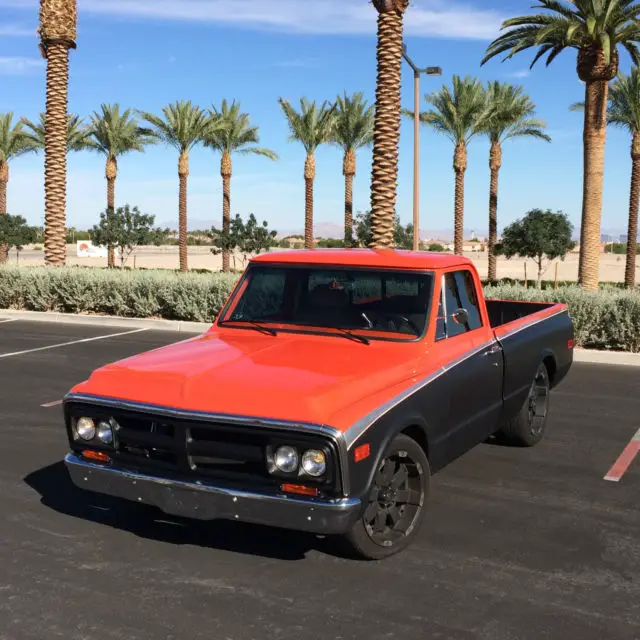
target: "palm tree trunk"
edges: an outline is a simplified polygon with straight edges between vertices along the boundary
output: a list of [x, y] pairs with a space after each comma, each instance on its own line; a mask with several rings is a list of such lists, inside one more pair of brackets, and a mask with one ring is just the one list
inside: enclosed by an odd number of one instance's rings
[[[7, 215], [7, 187], [9, 179], [9, 169], [7, 161], [0, 161], [0, 215]], [[6, 263], [8, 258], [8, 247], [5, 245], [0, 245], [0, 265]]]
[[355, 151], [350, 150], [345, 153], [343, 165], [343, 174], [345, 177], [345, 210], [344, 233], [344, 242], [346, 248], [353, 248], [353, 185], [356, 172], [356, 158]]
[[586, 85], [584, 143], [584, 174], [580, 261], [579, 271], [580, 283], [586, 291], [598, 290], [601, 237], [601, 220], [603, 201], [603, 189], [606, 139], [606, 115], [609, 85], [606, 80], [587, 80]]
[[306, 158], [304, 175], [305, 181], [305, 249], [314, 249], [314, 231], [313, 227], [314, 211], [314, 182], [316, 173], [315, 158], [313, 153], [309, 153]]
[[[108, 217], [112, 216], [115, 211], [115, 183], [117, 175], [117, 162], [115, 158], [109, 157], [106, 164], [107, 196], [107, 215]], [[108, 248], [108, 268], [115, 268], [115, 251], [114, 247], [110, 246]]]
[[189, 153], [185, 151], [180, 154], [178, 165], [179, 183], [179, 269], [181, 273], [186, 273], [188, 269], [187, 225], [187, 200], [189, 167]]
[[372, 248], [388, 248], [393, 246], [396, 209], [401, 111], [401, 68], [403, 48], [403, 13], [408, 3], [395, 1], [391, 2], [376, 0], [375, 4], [380, 12], [378, 17], [377, 72], [375, 123], [371, 193], [372, 238], [371, 244]]
[[45, 225], [44, 250], [45, 260], [48, 265], [61, 266], [66, 263], [66, 198], [67, 164], [67, 143], [69, 56], [68, 42], [49, 42], [47, 47], [46, 98], [45, 155]]
[[[231, 187], [232, 165], [232, 159], [230, 153], [224, 153], [221, 162], [221, 174], [223, 182], [223, 232], [227, 233], [230, 229], [231, 217]], [[223, 264], [222, 266], [223, 272], [228, 273], [230, 270], [230, 253], [227, 251], [223, 251], [222, 258]]]
[[635, 286], [635, 279], [638, 239], [638, 216], [640, 204], [640, 132], [635, 130], [631, 150], [632, 168], [628, 228], [627, 243], [627, 251], [625, 275], [625, 287], [632, 288]]
[[489, 163], [491, 175], [490, 180], [489, 213], [488, 261], [488, 277], [489, 281], [493, 281], [497, 280], [497, 259], [495, 253], [495, 248], [497, 241], [497, 219], [498, 201], [499, 173], [502, 163], [502, 152], [500, 143], [494, 141], [491, 146]]
[[467, 167], [467, 150], [464, 142], [459, 142], [456, 146], [454, 154], [455, 188], [454, 213], [454, 251], [456, 255], [462, 255], [463, 251], [464, 235], [464, 202], [465, 196], [464, 192], [465, 184], [465, 174]]

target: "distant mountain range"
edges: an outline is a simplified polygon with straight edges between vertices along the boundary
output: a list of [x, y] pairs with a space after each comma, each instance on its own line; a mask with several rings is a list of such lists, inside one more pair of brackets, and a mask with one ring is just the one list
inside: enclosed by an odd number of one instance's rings
[[[343, 226], [338, 223], [325, 221], [314, 224], [314, 237], [321, 238], [342, 239], [344, 234]], [[424, 228], [420, 230], [420, 239], [425, 240], [434, 240], [453, 241], [453, 229]], [[210, 220], [190, 219], [188, 223], [189, 230], [210, 230], [213, 224], [220, 225], [218, 220]], [[607, 228], [602, 230], [602, 240], [616, 240], [621, 236], [626, 234], [627, 229]], [[294, 235], [304, 235], [303, 227], [278, 228], [278, 238]], [[486, 230], [480, 229], [464, 229], [464, 238], [470, 238], [474, 233], [478, 237], [482, 238], [486, 236]], [[159, 227], [174, 229], [176, 228], [175, 220], [159, 222]], [[574, 234], [574, 239], [579, 241], [579, 229]]]

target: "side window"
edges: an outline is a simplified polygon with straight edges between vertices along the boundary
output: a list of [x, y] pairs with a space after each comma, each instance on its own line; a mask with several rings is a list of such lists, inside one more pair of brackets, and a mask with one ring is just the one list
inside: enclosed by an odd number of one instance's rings
[[475, 286], [471, 273], [468, 271], [459, 271], [455, 275], [461, 302], [461, 307], [467, 310], [469, 329], [474, 330], [481, 327], [482, 323]]
[[453, 320], [453, 314], [459, 309], [464, 307], [461, 299], [456, 277], [455, 273], [449, 273], [445, 275], [445, 297], [446, 319], [447, 337], [453, 337], [465, 333], [470, 330], [466, 325], [458, 323]]
[[[466, 271], [445, 274], [444, 282], [444, 295], [441, 297], [436, 328], [436, 340], [453, 337], [480, 328], [482, 325], [474, 283], [470, 272]], [[458, 309], [465, 309], [468, 317], [466, 323], [461, 323], [455, 320], [453, 316]]]

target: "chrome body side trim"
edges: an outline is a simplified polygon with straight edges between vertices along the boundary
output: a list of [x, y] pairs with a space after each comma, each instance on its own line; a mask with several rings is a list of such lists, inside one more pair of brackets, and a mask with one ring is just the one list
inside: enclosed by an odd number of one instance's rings
[[493, 338], [461, 356], [447, 365], [430, 374], [356, 422], [347, 429], [344, 435], [348, 449], [379, 419], [399, 404], [431, 383], [455, 367], [463, 363], [470, 358], [490, 347], [494, 348], [498, 346], [502, 350], [501, 340], [507, 338], [544, 321], [558, 316], [568, 312], [565, 308], [553, 314], [533, 320], [506, 333], [499, 338], [495, 336], [495, 328]]
[[361, 503], [359, 499], [322, 500], [311, 498], [294, 498], [284, 495], [270, 495], [231, 489], [202, 482], [186, 482], [138, 473], [123, 468], [90, 462], [70, 452], [65, 458], [65, 464], [75, 485], [83, 489], [155, 506], [169, 514], [203, 520], [226, 519], [307, 531], [323, 534], [343, 533], [351, 527], [361, 514]]
[[71, 402], [81, 402], [98, 406], [106, 406], [120, 409], [167, 416], [179, 419], [193, 419], [211, 422], [217, 422], [225, 424], [264, 427], [302, 433], [314, 432], [330, 439], [335, 443], [339, 457], [338, 463], [340, 470], [342, 490], [344, 496], [349, 496], [348, 459], [348, 452], [343, 432], [326, 425], [235, 415], [211, 413], [178, 409], [154, 405], [85, 394], [69, 393], [64, 397], [64, 403]]

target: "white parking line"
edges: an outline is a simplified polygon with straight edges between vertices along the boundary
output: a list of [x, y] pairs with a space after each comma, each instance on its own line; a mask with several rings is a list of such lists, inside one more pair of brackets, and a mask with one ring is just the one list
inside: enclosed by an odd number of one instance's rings
[[58, 401], [48, 402], [50, 403], [41, 404], [41, 407], [45, 408], [49, 408], [61, 405], [63, 402], [63, 400], [56, 400]]
[[102, 340], [121, 336], [134, 334], [150, 330], [146, 328], [142, 328], [130, 331], [83, 339], [52, 345], [10, 353], [0, 354], [0, 359], [48, 350], [79, 344]]
[[14, 322], [17, 320], [15, 319], [3, 319], [5, 320], [0, 320], [0, 324], [8, 323], [10, 322]]

